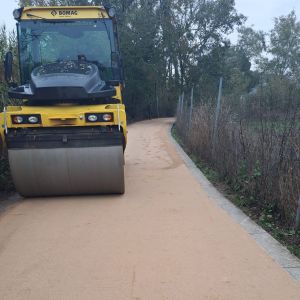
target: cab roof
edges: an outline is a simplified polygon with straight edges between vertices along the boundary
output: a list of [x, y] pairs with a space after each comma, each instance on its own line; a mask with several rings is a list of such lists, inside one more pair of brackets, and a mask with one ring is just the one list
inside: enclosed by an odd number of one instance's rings
[[49, 6], [45, 7], [37, 6], [32, 7], [25, 7], [20, 9], [21, 14], [19, 20], [34, 20], [43, 19], [56, 20], [77, 19], [92, 19], [105, 18], [109, 18], [107, 11], [104, 6]]

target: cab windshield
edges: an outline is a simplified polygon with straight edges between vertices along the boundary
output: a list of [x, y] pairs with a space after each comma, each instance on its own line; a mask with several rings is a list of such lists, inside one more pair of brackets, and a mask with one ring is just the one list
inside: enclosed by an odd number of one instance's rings
[[98, 66], [102, 79], [107, 80], [111, 80], [116, 79], [112, 67], [112, 53], [116, 51], [115, 41], [113, 31], [112, 21], [108, 19], [103, 19], [99, 20], [94, 20], [58, 21], [56, 22], [44, 20], [32, 21], [23, 21], [18, 24], [19, 49], [20, 55], [20, 65], [21, 79], [22, 83], [29, 83], [31, 71], [36, 67], [41, 65], [63, 61], [76, 60], [80, 57], [85, 59], [89, 62], [93, 62]]

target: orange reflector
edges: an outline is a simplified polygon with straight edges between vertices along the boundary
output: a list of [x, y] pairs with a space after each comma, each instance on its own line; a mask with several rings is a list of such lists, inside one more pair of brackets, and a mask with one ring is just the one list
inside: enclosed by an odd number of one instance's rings
[[106, 121], [112, 121], [112, 114], [104, 114], [103, 116], [103, 120]]

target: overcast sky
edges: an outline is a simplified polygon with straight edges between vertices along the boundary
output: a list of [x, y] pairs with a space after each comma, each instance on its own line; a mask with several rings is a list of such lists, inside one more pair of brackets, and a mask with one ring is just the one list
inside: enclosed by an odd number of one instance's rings
[[[287, 15], [293, 8], [296, 12], [299, 21], [300, 18], [300, 0], [236, 0], [236, 7], [238, 11], [248, 17], [247, 25], [249, 26], [253, 25], [255, 29], [258, 29], [266, 31], [270, 30], [273, 26], [274, 18], [283, 15]], [[13, 9], [17, 7], [17, 0], [2, 0], [5, 2], [5, 6], [3, 2], [0, 12], [0, 25], [5, 23], [10, 30], [15, 28], [15, 22], [12, 16]]]
[[246, 24], [249, 26], [254, 25], [254, 29], [259, 29], [265, 31], [269, 31], [273, 26], [274, 22], [274, 18], [278, 17], [282, 15], [286, 15], [294, 9], [296, 13], [298, 20], [300, 16], [300, 0], [236, 0], [236, 7], [239, 12], [245, 15], [248, 19]]

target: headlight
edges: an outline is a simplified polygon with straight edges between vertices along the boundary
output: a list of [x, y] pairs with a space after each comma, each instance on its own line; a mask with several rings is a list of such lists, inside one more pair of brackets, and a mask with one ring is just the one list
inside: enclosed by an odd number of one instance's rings
[[95, 122], [99, 119], [98, 118], [96, 115], [92, 114], [90, 115], [88, 115], [87, 119], [89, 119], [87, 120], [91, 122]]
[[19, 124], [23, 123], [24, 119], [22, 116], [13, 116], [12, 121], [14, 122], [12, 123]]
[[23, 115], [12, 115], [11, 117], [13, 125], [14, 124], [41, 124], [41, 115], [37, 114], [29, 115], [21, 114]]
[[39, 120], [38, 117], [34, 116], [30, 116], [28, 119], [29, 122], [33, 124], [38, 123]]
[[114, 16], [115, 18], [116, 12], [115, 8], [111, 7], [113, 8], [109, 8], [108, 13], [109, 17], [113, 18]]
[[21, 16], [22, 12], [22, 9], [16, 9], [13, 11], [13, 15], [14, 19], [19, 20]]
[[86, 114], [85, 117], [86, 122], [113, 122], [113, 113], [88, 113], [90, 114]]

